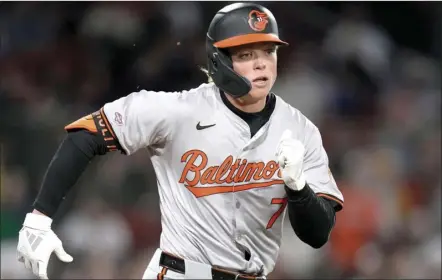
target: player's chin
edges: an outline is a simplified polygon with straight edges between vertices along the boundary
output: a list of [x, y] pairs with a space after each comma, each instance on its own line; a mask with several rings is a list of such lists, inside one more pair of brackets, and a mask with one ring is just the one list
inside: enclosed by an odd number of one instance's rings
[[249, 93], [250, 96], [254, 99], [260, 99], [264, 98], [269, 94], [271, 87], [269, 84], [268, 86], [262, 87], [258, 87], [252, 86], [252, 90]]

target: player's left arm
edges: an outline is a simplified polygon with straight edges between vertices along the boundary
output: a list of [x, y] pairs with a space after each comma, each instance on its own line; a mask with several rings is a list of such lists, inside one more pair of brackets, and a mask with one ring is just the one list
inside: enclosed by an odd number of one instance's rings
[[328, 163], [328, 157], [322, 144], [322, 140], [318, 129], [312, 125], [312, 129], [309, 128], [304, 143], [291, 137], [291, 133], [284, 133], [279, 144], [277, 154], [284, 180], [286, 184], [285, 188], [288, 196], [288, 205], [289, 219], [292, 227], [299, 238], [304, 242], [315, 248], [319, 248], [326, 244], [336, 220], [336, 212], [340, 211], [343, 207], [343, 198], [329, 170]]

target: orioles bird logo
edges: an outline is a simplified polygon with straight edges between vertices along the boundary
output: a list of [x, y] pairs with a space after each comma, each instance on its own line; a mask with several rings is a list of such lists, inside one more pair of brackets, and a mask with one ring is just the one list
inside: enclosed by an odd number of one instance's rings
[[249, 25], [253, 30], [258, 31], [263, 31], [266, 27], [268, 23], [268, 17], [266, 13], [255, 10], [253, 10], [249, 13], [249, 17], [248, 21]]

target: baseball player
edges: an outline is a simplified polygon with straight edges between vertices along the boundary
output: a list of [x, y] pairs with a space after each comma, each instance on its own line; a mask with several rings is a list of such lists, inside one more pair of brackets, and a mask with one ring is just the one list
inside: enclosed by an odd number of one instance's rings
[[47, 170], [32, 213], [27, 214], [19, 234], [18, 259], [39, 278], [47, 278], [47, 267], [49, 258], [53, 251], [63, 262], [70, 262], [74, 259], [63, 250], [62, 242], [51, 228], [52, 216], [93, 157], [115, 151], [130, 155], [144, 148], [149, 152], [157, 176], [162, 222], [162, 231], [160, 245], [144, 272], [143, 279], [264, 279], [274, 268], [281, 242], [283, 221], [287, 211], [295, 234], [304, 242], [315, 248], [320, 248], [326, 243], [334, 225], [336, 212], [343, 208], [343, 198], [328, 168], [328, 157], [324, 149], [318, 128], [302, 114], [270, 91], [277, 77], [277, 47], [288, 44], [279, 38], [277, 22], [271, 12], [263, 6], [250, 3], [238, 3], [224, 7], [214, 16], [207, 33], [206, 47], [208, 56], [207, 73], [213, 82], [205, 83], [194, 89], [178, 92], [157, 92], [142, 90], [106, 104], [99, 110], [66, 126], [67, 135], [57, 151]]

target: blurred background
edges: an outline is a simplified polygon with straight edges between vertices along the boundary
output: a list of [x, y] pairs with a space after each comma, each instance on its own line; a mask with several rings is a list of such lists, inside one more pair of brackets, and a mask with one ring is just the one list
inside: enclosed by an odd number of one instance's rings
[[[439, 2], [380, 3], [322, 2], [263, 2], [277, 18], [282, 38], [292, 45], [279, 51], [279, 78], [273, 91], [299, 109], [319, 127], [329, 156], [331, 169], [345, 197], [345, 208], [337, 216], [337, 224], [327, 245], [317, 251], [300, 242], [286, 220], [280, 258], [270, 279], [299, 278], [441, 278], [441, 105], [440, 40], [441, 28]], [[141, 89], [172, 91], [194, 88], [207, 80], [198, 67], [205, 64], [204, 34], [213, 15], [227, 2], [0, 2], [0, 124], [1, 160], [1, 278], [17, 279], [33, 278], [16, 259], [17, 236], [25, 215], [30, 210], [48, 164], [65, 134], [63, 126], [98, 109], [105, 103]], [[67, 251], [74, 256], [74, 263], [65, 266], [53, 257], [50, 264], [49, 278], [110, 278], [140, 279], [154, 251], [158, 246], [161, 229], [156, 179], [146, 150], [129, 157], [116, 153], [94, 159], [55, 217], [54, 228], [64, 242]]]

